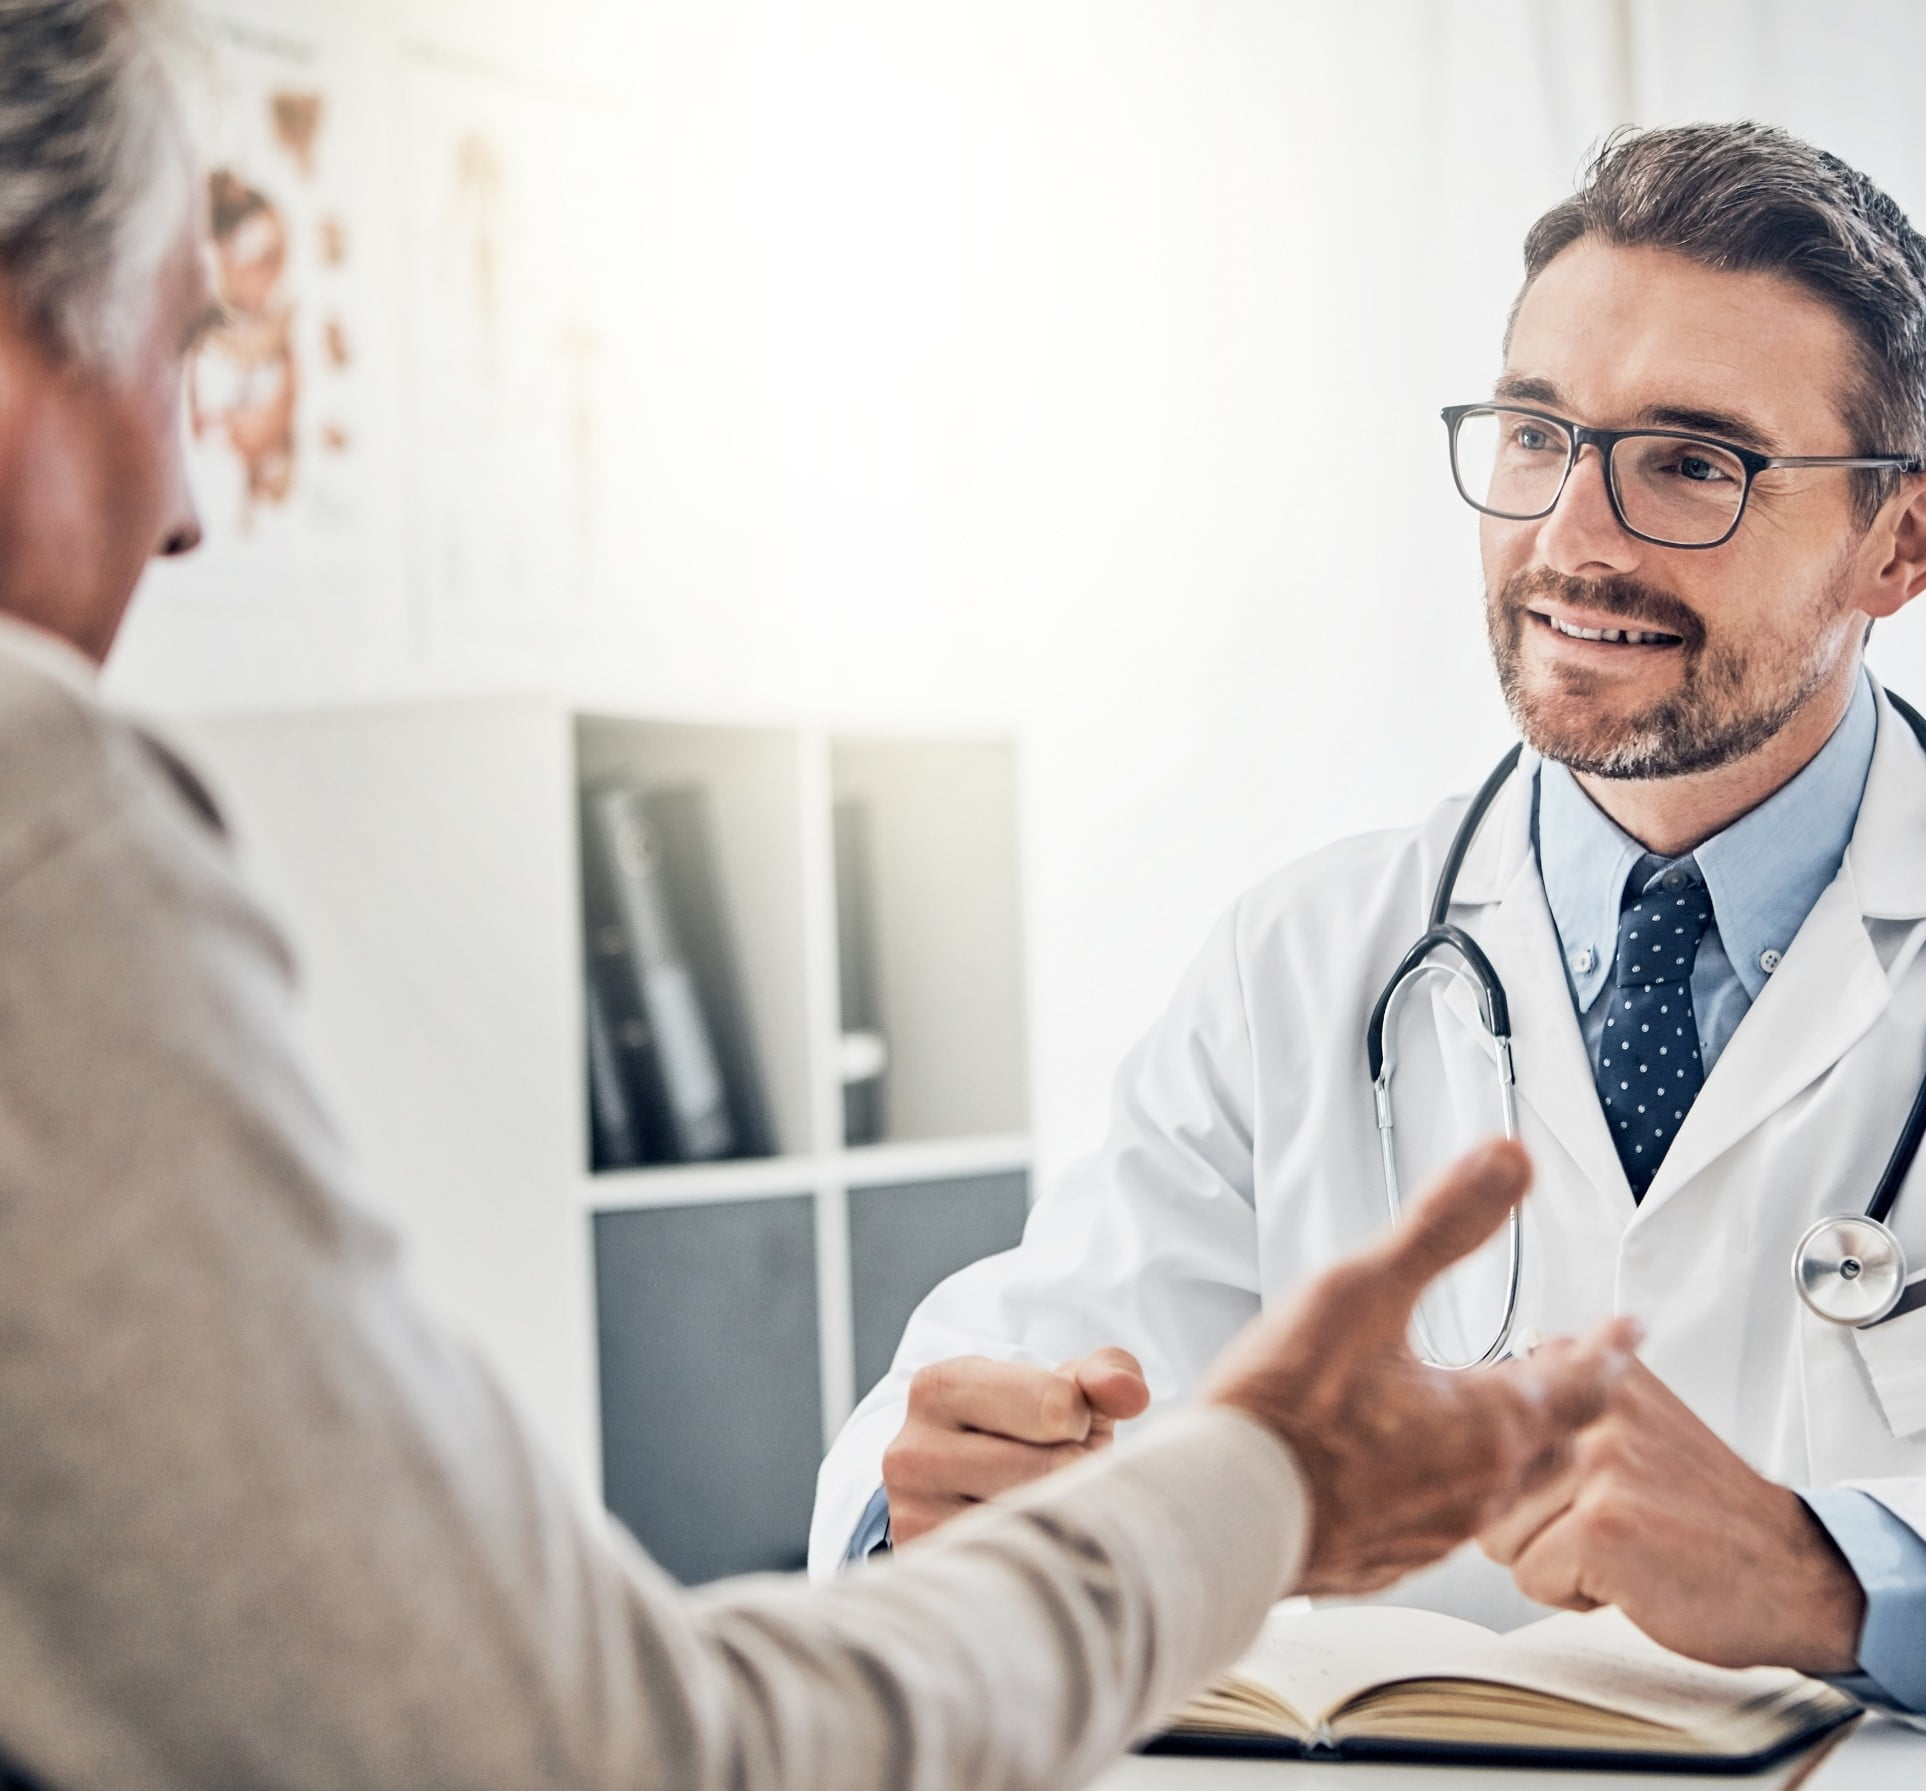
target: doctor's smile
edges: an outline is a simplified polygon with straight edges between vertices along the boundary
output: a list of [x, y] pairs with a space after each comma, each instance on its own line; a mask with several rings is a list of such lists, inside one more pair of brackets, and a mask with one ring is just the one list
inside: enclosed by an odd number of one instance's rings
[[[1570, 664], [1581, 666], [1624, 666], [1657, 653], [1694, 654], [1705, 644], [1705, 626], [1675, 598], [1629, 580], [1591, 581], [1563, 578], [1542, 568], [1511, 580], [1500, 594], [1499, 604], [1507, 629], [1505, 638], [1494, 641], [1494, 652], [1503, 657], [1520, 651], [1523, 626], [1544, 637], [1553, 650], [1568, 647]], [[1587, 652], [1586, 647], [1614, 650]]]
[[[1926, 1711], [1926, 1193], [1910, 1185], [1926, 1107], [1926, 723], [1867, 669], [1868, 637], [1926, 586], [1926, 240], [1862, 173], [1777, 128], [1736, 123], [1622, 133], [1604, 144], [1577, 191], [1533, 224], [1490, 398], [1445, 408], [1439, 470], [1476, 516], [1491, 664], [1519, 738], [1472, 797], [1450, 797], [1416, 825], [1342, 842], [1251, 889], [1221, 921], [1158, 1023], [1119, 1070], [1109, 1137], [1039, 1202], [1019, 1249], [954, 1276], [912, 1318], [891, 1373], [862, 1404], [822, 1467], [811, 1567], [817, 1573], [940, 1527], [981, 1499], [1106, 1443], [1117, 1426], [1193, 1398], [1233, 1331], [1402, 1215], [1404, 1194], [1482, 1134], [1517, 1137], [1537, 1178], [1503, 1234], [1418, 1303], [1410, 1335], [1425, 1360], [1477, 1375], [1537, 1337], [1633, 1314], [1647, 1327], [1640, 1361], [1552, 1483], [1397, 1598], [1508, 1626], [1545, 1607], [1615, 1606], [1668, 1647], [1719, 1664], [1773, 1663], [1846, 1680], [1864, 1697]], [[1075, 1423], [1038, 1425], [1046, 1392], [1069, 1405]]]
[[1651, 648], [1674, 648], [1683, 645], [1681, 637], [1657, 631], [1648, 631], [1626, 626], [1600, 624], [1588, 627], [1583, 623], [1544, 609], [1534, 608], [1528, 611], [1534, 621], [1543, 625], [1560, 638], [1619, 646]]

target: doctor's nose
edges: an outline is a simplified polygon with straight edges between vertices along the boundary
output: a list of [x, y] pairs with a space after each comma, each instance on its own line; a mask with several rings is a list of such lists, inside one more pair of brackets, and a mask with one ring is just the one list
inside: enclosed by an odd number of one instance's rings
[[1596, 445], [1583, 446], [1552, 511], [1537, 524], [1540, 562], [1557, 572], [1573, 576], [1629, 573], [1637, 567], [1646, 545], [1628, 533], [1616, 518], [1607, 488], [1605, 463]]

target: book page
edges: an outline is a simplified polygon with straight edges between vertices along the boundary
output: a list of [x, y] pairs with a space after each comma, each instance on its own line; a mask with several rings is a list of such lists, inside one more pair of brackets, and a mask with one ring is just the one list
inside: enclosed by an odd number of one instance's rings
[[[1727, 1670], [1694, 1662], [1654, 1644], [1617, 1611], [1560, 1614], [1501, 1637], [1475, 1624], [1432, 1612], [1383, 1606], [1307, 1609], [1286, 1605], [1273, 1610], [1253, 1647], [1219, 1688], [1190, 1705], [1179, 1720], [1204, 1726], [1401, 1735], [1418, 1738], [1521, 1742], [1535, 1735], [1539, 1745], [1663, 1745], [1668, 1732], [1685, 1752], [1745, 1754], [1853, 1707], [1846, 1695], [1785, 1668]], [[1280, 1726], [1271, 1705], [1280, 1703], [1298, 1722]]]
[[1387, 1682], [1409, 1678], [1484, 1677], [1502, 1639], [1478, 1625], [1430, 1611], [1384, 1606], [1341, 1607], [1310, 1610], [1280, 1606], [1271, 1613], [1251, 1650], [1236, 1664], [1232, 1678], [1252, 1681], [1277, 1696], [1314, 1730], [1353, 1696]]
[[1848, 1701], [1845, 1696], [1788, 1668], [1723, 1669], [1687, 1659], [1650, 1640], [1617, 1609], [1608, 1608], [1586, 1613], [1561, 1613], [1496, 1639], [1486, 1670], [1476, 1675], [1622, 1712], [1649, 1721], [1734, 1741], [1763, 1724], [1776, 1730], [1792, 1710]]

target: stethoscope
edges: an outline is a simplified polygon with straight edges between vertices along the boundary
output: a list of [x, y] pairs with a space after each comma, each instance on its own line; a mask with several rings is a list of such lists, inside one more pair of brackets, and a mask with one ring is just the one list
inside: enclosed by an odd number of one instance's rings
[[[1440, 869], [1424, 934], [1406, 952], [1375, 1002], [1367, 1026], [1366, 1047], [1388, 1204], [1394, 1224], [1403, 1214], [1395, 1149], [1392, 1086], [1396, 1050], [1386, 1048], [1387, 1032], [1404, 998], [1427, 977], [1443, 977], [1467, 987], [1475, 1000], [1496, 1074], [1504, 1137], [1517, 1136], [1515, 1082], [1508, 1000], [1498, 972], [1477, 942], [1447, 919], [1459, 872], [1486, 815], [1520, 761], [1522, 746], [1513, 746], [1481, 785], [1460, 822]], [[1905, 1294], [1908, 1268], [1904, 1247], [1887, 1222], [1926, 1133], [1926, 1081], [1922, 1084], [1865, 1213], [1823, 1217], [1800, 1238], [1791, 1261], [1792, 1282], [1800, 1300], [1819, 1318], [1844, 1327], [1864, 1328], [1888, 1316]], [[1466, 1361], [1448, 1361], [1437, 1348], [1420, 1309], [1413, 1318], [1419, 1344], [1431, 1365], [1457, 1371], [1500, 1360], [1511, 1342], [1518, 1308], [1522, 1266], [1521, 1212], [1514, 1207], [1508, 1220], [1506, 1292], [1501, 1322], [1484, 1352]], [[1885, 695], [1926, 750], [1926, 717], [1890, 692]]]

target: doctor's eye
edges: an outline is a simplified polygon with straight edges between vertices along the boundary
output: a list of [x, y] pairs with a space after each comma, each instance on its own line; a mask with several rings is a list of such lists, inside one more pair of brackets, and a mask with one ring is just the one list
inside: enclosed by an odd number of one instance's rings
[[1742, 477], [1742, 470], [1727, 452], [1709, 444], [1666, 442], [1655, 439], [1646, 466], [1647, 472], [1687, 484], [1703, 487], [1738, 484]]
[[1675, 463], [1674, 470], [1681, 477], [1692, 483], [1713, 483], [1731, 478], [1729, 473], [1717, 460], [1709, 456], [1689, 452], [1680, 455]]
[[1563, 438], [1544, 424], [1521, 420], [1514, 425], [1510, 433], [1511, 446], [1524, 453], [1564, 452]]

